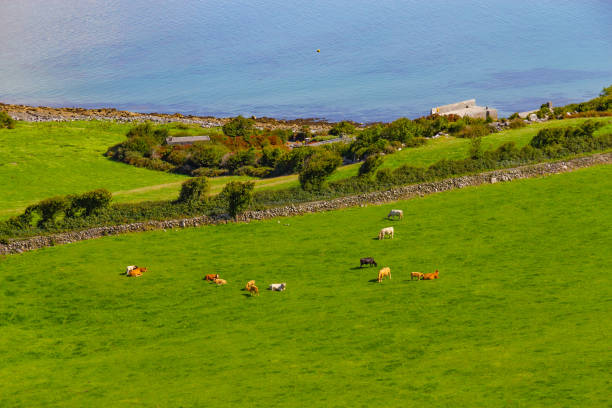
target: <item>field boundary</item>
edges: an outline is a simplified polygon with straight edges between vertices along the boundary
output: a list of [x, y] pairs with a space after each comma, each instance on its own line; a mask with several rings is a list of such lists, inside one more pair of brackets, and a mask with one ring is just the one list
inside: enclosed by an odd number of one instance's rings
[[[612, 152], [608, 152], [567, 160], [529, 165], [514, 168], [502, 169], [437, 181], [398, 187], [383, 191], [379, 191], [321, 201], [309, 202], [254, 211], [245, 212], [237, 217], [237, 222], [246, 222], [298, 215], [366, 205], [378, 205], [460, 188], [543, 176], [567, 172], [597, 165], [612, 163]], [[200, 216], [196, 217], [161, 221], [149, 221], [111, 226], [99, 227], [44, 236], [38, 236], [5, 244], [0, 244], [0, 255], [21, 253], [46, 247], [119, 234], [163, 229], [182, 228], [221, 224], [233, 221], [226, 216]]]

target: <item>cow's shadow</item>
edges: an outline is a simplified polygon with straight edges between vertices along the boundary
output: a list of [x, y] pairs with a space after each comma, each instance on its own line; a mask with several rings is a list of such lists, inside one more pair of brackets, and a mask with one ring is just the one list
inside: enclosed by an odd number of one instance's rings
[[350, 268], [350, 270], [362, 270], [365, 268], [361, 267], [354, 267]]
[[370, 280], [367, 282], [372, 283], [378, 283], [378, 279], [376, 278]]

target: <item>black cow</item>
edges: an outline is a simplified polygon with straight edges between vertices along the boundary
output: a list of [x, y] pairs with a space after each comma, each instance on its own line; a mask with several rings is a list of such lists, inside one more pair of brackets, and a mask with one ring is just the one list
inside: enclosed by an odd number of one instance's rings
[[360, 267], [363, 267], [364, 264], [372, 266], [377, 266], [377, 264], [373, 258], [369, 257], [367, 258], [361, 258], [360, 261]]

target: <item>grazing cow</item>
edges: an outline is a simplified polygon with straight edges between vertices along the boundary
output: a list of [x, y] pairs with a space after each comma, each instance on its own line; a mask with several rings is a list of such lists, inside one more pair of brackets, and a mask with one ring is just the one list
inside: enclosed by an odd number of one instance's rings
[[251, 285], [249, 289], [250, 295], [252, 296], [256, 295], [255, 294], [259, 296], [259, 291], [256, 285]]
[[392, 219], [394, 217], [398, 217], [400, 220], [403, 219], [403, 212], [402, 210], [392, 209], [389, 213], [387, 217], [388, 219]]
[[381, 240], [385, 238], [388, 234], [393, 240], [394, 234], [394, 228], [392, 227], [389, 227], [381, 229], [378, 235], [378, 239]]
[[439, 273], [437, 269], [434, 273], [424, 273], [422, 279], [425, 280], [429, 280], [438, 279], [439, 277]]
[[210, 281], [214, 281], [215, 279], [219, 279], [219, 274], [208, 274], [205, 276], [205, 280]]
[[377, 266], [377, 264], [373, 258], [369, 257], [367, 258], [361, 258], [360, 261], [360, 267], [363, 267], [363, 265]]
[[275, 283], [277, 284], [273, 284], [269, 285], [268, 290], [277, 291], [284, 291], [286, 288], [286, 283]]
[[387, 275], [391, 280], [391, 274], [390, 269], [389, 267], [385, 267], [381, 269], [378, 274], [378, 280], [376, 280], [380, 283]]
[[136, 267], [128, 272], [127, 275], [129, 277], [137, 277], [142, 276], [143, 273], [147, 271], [147, 268], [141, 267]]
[[217, 285], [223, 285], [227, 284], [227, 281], [226, 280], [217, 278], [216, 280], [215, 278], [213, 282]]
[[411, 272], [411, 279], [412, 281], [416, 276], [417, 280], [423, 279], [424, 274], [420, 272]]
[[255, 285], [255, 281], [253, 280], [252, 280], [248, 282], [247, 283], [245, 287], [245, 290], [248, 291], [250, 291], [250, 287]]

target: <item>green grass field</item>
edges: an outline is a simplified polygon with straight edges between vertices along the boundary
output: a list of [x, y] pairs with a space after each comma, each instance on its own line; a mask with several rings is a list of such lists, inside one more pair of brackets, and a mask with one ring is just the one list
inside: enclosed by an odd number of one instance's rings
[[[609, 407], [612, 352], [610, 345], [612, 282], [610, 251], [612, 244], [612, 166], [607, 165], [549, 177], [456, 190], [385, 206], [371, 206], [269, 221], [122, 235], [49, 248], [0, 259], [0, 407], [40, 406], [85, 407], [132, 406], [403, 407]], [[376, 268], [358, 269], [359, 257], [372, 256], [383, 266], [390, 266], [393, 280], [375, 284]], [[149, 272], [139, 279], [119, 275], [131, 263], [149, 267]], [[439, 268], [440, 280], [410, 282], [410, 271], [430, 272]], [[240, 290], [248, 279], [256, 279], [262, 294], [252, 299]], [[203, 274], [216, 272], [229, 281], [225, 288], [204, 283]], [[380, 227], [395, 226], [395, 240], [374, 240]], [[405, 220], [392, 222], [383, 219], [391, 207], [404, 209]], [[271, 293], [263, 289], [272, 282], [287, 282], [287, 292]]]
[[[82, 192], [98, 188], [105, 188], [114, 193], [114, 202], [133, 202], [176, 199], [185, 176], [144, 169], [115, 162], [103, 156], [108, 147], [124, 140], [126, 131], [133, 125], [104, 122], [17, 123], [15, 130], [0, 130], [0, 182], [4, 186], [0, 201], [0, 219], [19, 214], [27, 206], [48, 197]], [[469, 140], [445, 137], [429, 141], [426, 145], [417, 148], [407, 149], [386, 157], [383, 167], [397, 167], [403, 164], [427, 166], [443, 158], [452, 159], [466, 157], [469, 147]], [[587, 119], [574, 119], [535, 124], [525, 128], [497, 133], [483, 138], [483, 148], [497, 147], [505, 142], [513, 140], [520, 146], [526, 144], [542, 127], [564, 126], [580, 123]], [[297, 174], [268, 179], [256, 179], [234, 176], [211, 179], [211, 194], [219, 193], [228, 180], [255, 180], [257, 189], [277, 189], [298, 185]], [[357, 175], [359, 163], [339, 168], [330, 179], [336, 180]], [[192, 129], [182, 130], [173, 124], [167, 125], [173, 133], [201, 133], [214, 130]], [[612, 118], [599, 118], [609, 124], [598, 132], [612, 132]]]

